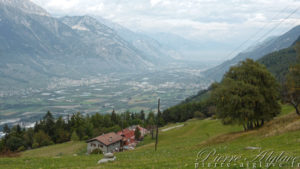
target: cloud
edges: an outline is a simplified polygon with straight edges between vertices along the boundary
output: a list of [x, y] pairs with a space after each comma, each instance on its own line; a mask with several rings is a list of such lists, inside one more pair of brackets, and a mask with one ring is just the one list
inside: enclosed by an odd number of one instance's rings
[[[118, 23], [135, 31], [146, 32], [167, 32], [177, 34], [186, 38], [202, 41], [215, 41], [223, 43], [228, 43], [232, 46], [236, 46], [262, 28], [269, 30], [287, 16], [300, 5], [300, 0], [225, 0], [152, 0], [31, 0], [43, 7], [55, 16], [70, 15], [87, 15], [100, 16]], [[300, 17], [299, 12], [290, 18], [283, 24], [274, 31], [271, 35], [276, 35], [281, 34], [300, 23]]]
[[161, 0], [150, 0], [150, 3], [152, 7], [160, 3], [161, 2], [163, 1]]

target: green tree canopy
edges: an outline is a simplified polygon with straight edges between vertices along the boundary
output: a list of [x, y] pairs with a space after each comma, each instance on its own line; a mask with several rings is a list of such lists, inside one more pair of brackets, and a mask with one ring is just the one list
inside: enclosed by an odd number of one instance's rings
[[34, 142], [38, 147], [43, 146], [45, 146], [53, 144], [53, 142], [52, 142], [50, 137], [45, 132], [41, 130], [39, 130], [34, 136]]
[[141, 134], [140, 130], [137, 126], [134, 133], [135, 137], [136, 138], [134, 139], [139, 140], [141, 136]]
[[255, 128], [263, 125], [265, 121], [271, 120], [274, 117], [280, 113], [280, 106], [278, 102], [279, 92], [279, 86], [276, 80], [266, 68], [262, 65], [250, 59], [245, 60], [238, 65], [230, 68], [230, 69], [224, 76], [222, 82], [218, 84], [214, 84], [212, 94], [212, 98], [216, 105], [217, 111], [217, 116], [222, 119], [224, 124], [236, 124], [243, 125], [244, 129], [247, 130]]
[[72, 135], [71, 136], [71, 140], [74, 141], [79, 141], [79, 138], [76, 132], [77, 131], [73, 131]]
[[300, 101], [300, 44], [299, 42], [296, 46], [297, 55], [298, 59], [296, 64], [290, 66], [289, 71], [286, 78], [286, 81], [283, 86], [284, 91], [283, 94], [284, 101], [290, 103], [295, 109], [297, 114], [300, 115], [300, 109], [299, 111]]

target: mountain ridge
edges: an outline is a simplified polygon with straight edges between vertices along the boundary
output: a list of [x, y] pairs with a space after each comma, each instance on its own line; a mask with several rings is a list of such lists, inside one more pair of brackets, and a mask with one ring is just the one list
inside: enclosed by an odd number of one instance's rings
[[264, 56], [265, 55], [282, 49], [290, 47], [297, 39], [300, 35], [300, 25], [299, 25], [295, 27], [294, 27], [287, 32], [280, 36], [264, 44], [262, 44], [254, 49], [254, 50], [246, 52], [242, 52], [240, 53], [232, 59], [226, 61], [219, 65], [204, 72], [203, 74], [214, 81], [220, 81], [225, 73], [226, 72], [228, 71], [231, 66], [235, 65], [241, 61], [247, 58], [257, 60]]

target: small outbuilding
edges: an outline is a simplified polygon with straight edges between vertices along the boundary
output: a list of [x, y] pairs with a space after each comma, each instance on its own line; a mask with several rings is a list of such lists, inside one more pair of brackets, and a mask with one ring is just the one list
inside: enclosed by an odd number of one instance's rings
[[87, 152], [90, 154], [93, 150], [98, 149], [99, 149], [104, 153], [110, 153], [115, 152], [120, 150], [122, 145], [121, 146], [122, 139], [123, 138], [119, 135], [113, 132], [105, 134], [102, 134], [102, 135], [91, 139], [87, 141]]
[[127, 127], [127, 129], [123, 129], [123, 130], [118, 132], [117, 134], [121, 136], [123, 138], [122, 142], [123, 140], [122, 145], [125, 146], [130, 146], [135, 145], [136, 140], [135, 139], [134, 131], [133, 130], [129, 130]]

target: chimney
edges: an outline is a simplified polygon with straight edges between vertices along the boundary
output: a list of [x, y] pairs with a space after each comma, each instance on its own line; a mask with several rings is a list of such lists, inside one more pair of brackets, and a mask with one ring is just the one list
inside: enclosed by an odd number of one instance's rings
[[110, 137], [109, 140], [109, 142], [112, 142], [112, 137]]

